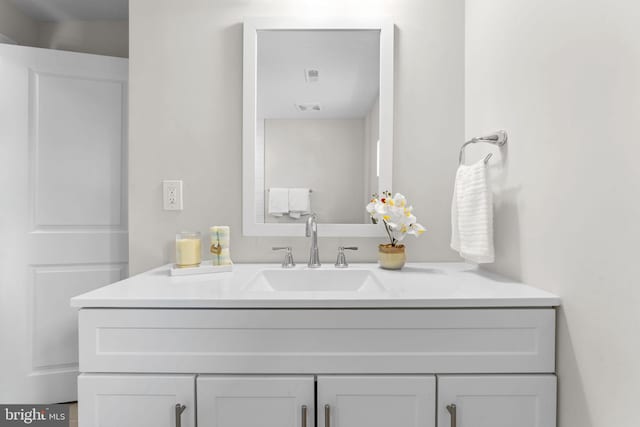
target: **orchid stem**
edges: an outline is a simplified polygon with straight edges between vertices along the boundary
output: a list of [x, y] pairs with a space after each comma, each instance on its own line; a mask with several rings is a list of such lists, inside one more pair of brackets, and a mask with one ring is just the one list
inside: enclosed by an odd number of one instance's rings
[[395, 243], [388, 226], [387, 222], [383, 220], [383, 221], [385, 228], [386, 231], [390, 239], [391, 245], [394, 246], [395, 246]]

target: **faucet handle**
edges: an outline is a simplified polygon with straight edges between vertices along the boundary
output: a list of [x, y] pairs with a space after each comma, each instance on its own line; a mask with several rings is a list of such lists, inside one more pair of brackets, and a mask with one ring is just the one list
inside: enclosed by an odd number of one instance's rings
[[338, 248], [338, 252], [337, 259], [335, 265], [336, 268], [346, 268], [349, 266], [348, 265], [344, 251], [347, 250], [358, 250], [358, 246], [354, 246], [342, 247], [342, 246]]
[[272, 247], [272, 250], [277, 251], [282, 250], [286, 250], [285, 257], [282, 264], [282, 268], [291, 268], [295, 267], [295, 264], [293, 259], [292, 248], [290, 247]]

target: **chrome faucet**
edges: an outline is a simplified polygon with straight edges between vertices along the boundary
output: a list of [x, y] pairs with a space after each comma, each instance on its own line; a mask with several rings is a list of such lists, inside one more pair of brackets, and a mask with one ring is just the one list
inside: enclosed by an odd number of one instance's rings
[[321, 266], [318, 249], [317, 240], [317, 215], [314, 213], [307, 218], [306, 227], [306, 237], [311, 237], [310, 257], [307, 265], [310, 268], [317, 268]]

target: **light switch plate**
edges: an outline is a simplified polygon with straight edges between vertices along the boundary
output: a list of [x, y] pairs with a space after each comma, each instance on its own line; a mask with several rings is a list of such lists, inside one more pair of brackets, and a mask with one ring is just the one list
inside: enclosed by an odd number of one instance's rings
[[171, 211], [179, 211], [183, 210], [183, 186], [182, 180], [163, 180], [163, 209]]

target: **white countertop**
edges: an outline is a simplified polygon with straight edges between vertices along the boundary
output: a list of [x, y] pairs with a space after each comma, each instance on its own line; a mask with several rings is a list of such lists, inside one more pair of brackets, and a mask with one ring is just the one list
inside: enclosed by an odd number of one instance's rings
[[[322, 308], [436, 308], [519, 307], [551, 307], [560, 305], [559, 297], [548, 292], [510, 280], [463, 263], [409, 263], [400, 272], [379, 269], [377, 264], [351, 264], [349, 269], [369, 270], [387, 290], [382, 293], [366, 293], [333, 291], [311, 292], [286, 292], [250, 291], [246, 289], [251, 280], [262, 270], [281, 269], [278, 264], [235, 264], [232, 272], [193, 276], [173, 277], [169, 275], [170, 265], [166, 265], [72, 298], [71, 306], [83, 308]], [[332, 264], [327, 264], [322, 270], [335, 270]], [[295, 269], [306, 269], [305, 265]]]

